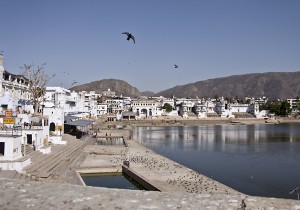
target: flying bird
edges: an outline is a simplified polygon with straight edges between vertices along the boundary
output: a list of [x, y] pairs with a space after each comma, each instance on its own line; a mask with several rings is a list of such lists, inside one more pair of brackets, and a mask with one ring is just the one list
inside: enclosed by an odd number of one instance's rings
[[135, 44], [135, 39], [133, 35], [131, 33], [127, 32], [123, 32], [122, 34], [126, 34], [127, 36], [127, 38], [128, 42], [131, 38]]
[[73, 85], [77, 83], [78, 82], [74, 82], [70, 85], [74, 86]]
[[289, 194], [293, 194], [294, 192], [298, 192], [297, 191], [300, 187], [296, 187], [296, 188], [290, 191]]
[[178, 66], [179, 65], [174, 64], [174, 68], [176, 68], [177, 70]]
[[296, 188], [290, 191], [289, 194], [293, 194], [295, 191], [297, 193], [298, 199], [299, 201], [300, 199], [300, 193], [298, 191], [300, 187], [296, 187]]

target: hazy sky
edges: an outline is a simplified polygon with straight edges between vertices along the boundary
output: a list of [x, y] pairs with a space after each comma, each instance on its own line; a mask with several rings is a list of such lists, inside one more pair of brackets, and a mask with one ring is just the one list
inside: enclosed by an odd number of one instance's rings
[[[69, 89], [73, 80], [81, 84], [104, 79], [121, 79], [136, 87], [141, 91], [147, 90], [156, 92], [176, 86], [203, 80], [233, 75], [260, 72], [285, 72], [300, 71], [300, 0], [147, 0], [5, 0], [0, 0], [0, 51], [3, 51], [5, 58], [4, 64], [7, 71], [17, 74], [23, 72], [18, 68], [24, 64], [33, 64], [38, 65], [47, 62], [45, 71], [48, 75], [57, 74], [49, 83], [49, 86], [62, 86]], [[135, 35], [136, 43], [126, 40], [125, 30]], [[178, 69], [174, 69], [174, 64], [179, 65]], [[62, 72], [70, 72], [69, 76]]]

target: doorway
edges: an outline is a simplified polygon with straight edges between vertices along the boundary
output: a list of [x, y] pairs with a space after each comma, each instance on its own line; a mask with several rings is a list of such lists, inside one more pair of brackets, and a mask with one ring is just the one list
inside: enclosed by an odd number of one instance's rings
[[0, 156], [4, 156], [5, 148], [5, 142], [0, 142]]
[[32, 144], [32, 134], [27, 134], [27, 144]]
[[55, 123], [51, 122], [50, 125], [49, 130], [51, 131], [55, 131]]

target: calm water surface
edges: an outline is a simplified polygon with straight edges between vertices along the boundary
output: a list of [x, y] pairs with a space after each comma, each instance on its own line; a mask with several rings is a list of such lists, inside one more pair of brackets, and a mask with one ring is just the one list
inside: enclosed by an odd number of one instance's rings
[[86, 185], [89, 186], [103, 187], [110, 188], [124, 189], [137, 190], [142, 189], [141, 186], [140, 186], [127, 176], [125, 175], [120, 174], [114, 175], [113, 174], [107, 175], [96, 174], [92, 175], [83, 175], [82, 178]]
[[239, 191], [250, 195], [272, 197], [297, 199], [297, 193], [289, 194], [290, 191], [300, 185], [300, 124], [283, 124], [273, 125], [269, 124], [261, 125], [231, 125], [217, 125], [182, 127], [137, 127], [134, 132], [134, 138], [139, 140], [143, 144], [157, 152], [198, 172], [216, 180]]

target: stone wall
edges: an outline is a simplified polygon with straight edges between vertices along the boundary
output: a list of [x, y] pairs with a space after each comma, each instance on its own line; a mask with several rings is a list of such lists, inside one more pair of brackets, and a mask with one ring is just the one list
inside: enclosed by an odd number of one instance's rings
[[176, 193], [170, 193], [128, 190], [101, 188], [49, 183], [34, 182], [5, 179], [0, 179], [0, 184], [1, 188], [0, 195], [0, 209], [28, 209], [32, 210], [39, 209], [83, 209], [87, 210], [98, 209], [131, 209], [211, 209], [300, 209], [300, 201], [294, 200], [277, 199], [245, 196], [216, 195], [212, 196], [208, 194]]

